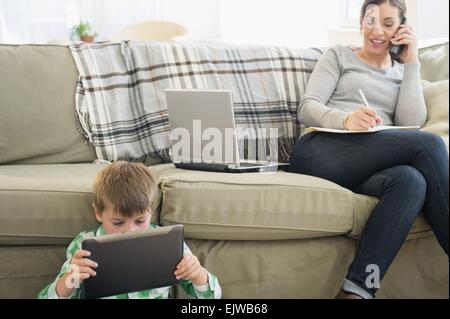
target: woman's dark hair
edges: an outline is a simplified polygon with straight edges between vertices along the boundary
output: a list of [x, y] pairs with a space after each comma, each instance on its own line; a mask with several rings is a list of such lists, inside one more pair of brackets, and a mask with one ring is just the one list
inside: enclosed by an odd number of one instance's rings
[[[360, 24], [362, 29], [362, 24], [364, 17], [365, 17], [368, 6], [373, 5], [379, 6], [385, 3], [389, 3], [390, 5], [399, 9], [400, 19], [401, 22], [405, 17], [406, 19], [407, 10], [407, 6], [405, 0], [365, 0], [361, 9], [360, 18]], [[398, 61], [398, 62], [402, 62], [399, 56], [394, 56], [391, 54], [392, 59]]]
[[400, 16], [400, 20], [401, 20], [406, 17], [407, 11], [407, 6], [405, 2], [405, 0], [365, 0], [363, 5], [361, 9], [360, 20], [361, 24], [366, 14], [367, 8], [368, 6], [373, 5], [379, 6], [385, 3], [389, 3], [390, 5], [399, 9]]

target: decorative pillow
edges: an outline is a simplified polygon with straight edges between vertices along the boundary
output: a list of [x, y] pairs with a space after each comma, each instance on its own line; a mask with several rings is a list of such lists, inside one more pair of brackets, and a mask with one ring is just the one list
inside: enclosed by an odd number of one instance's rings
[[421, 78], [428, 81], [435, 82], [444, 80], [449, 78], [449, 45], [448, 38], [445, 42], [437, 43], [424, 47], [420, 48], [420, 60], [422, 65], [421, 70]]
[[449, 80], [440, 81], [432, 83], [424, 81], [424, 94], [428, 112], [427, 122], [422, 130], [428, 132], [436, 134], [442, 137], [445, 141], [448, 148], [449, 144]]

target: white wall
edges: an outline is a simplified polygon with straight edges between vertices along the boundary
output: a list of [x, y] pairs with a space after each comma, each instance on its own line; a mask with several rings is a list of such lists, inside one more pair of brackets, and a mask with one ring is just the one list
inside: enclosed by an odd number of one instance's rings
[[[116, 33], [122, 28], [130, 24], [152, 19], [167, 20], [180, 23], [188, 29], [189, 37], [194, 40], [219, 39], [229, 42], [261, 43], [291, 46], [307, 46], [328, 45], [336, 43], [347, 44], [359, 44], [359, 30], [339, 30], [340, 11], [337, 4], [343, 1], [327, 0], [177, 0], [0, 0], [0, 42], [44, 42], [54, 39], [68, 37], [70, 25], [78, 14], [74, 14], [67, 5], [71, 3], [80, 5], [79, 12], [81, 18], [91, 21], [95, 30], [100, 34], [100, 39]], [[438, 37], [448, 37], [449, 20], [448, 16], [449, 0], [406, 0], [408, 4], [410, 22], [415, 28], [420, 40]], [[132, 4], [145, 3], [141, 7], [146, 9], [132, 10]]]
[[187, 28], [190, 38], [195, 39], [220, 38], [220, 0], [161, 0], [162, 12], [162, 18], [165, 20], [179, 23]]
[[417, 4], [417, 31], [419, 39], [428, 39], [438, 37], [449, 37], [449, 0], [419, 0]]
[[295, 47], [326, 46], [328, 41], [328, 29], [338, 27], [340, 19], [339, 1], [333, 0], [316, 0], [312, 1], [296, 0], [222, 0], [221, 13], [221, 34], [226, 42], [236, 41], [240, 43], [257, 44], [269, 44]]
[[[320, 16], [331, 12], [336, 15], [336, 19], [340, 19], [339, 11], [336, 7], [337, 0], [316, 0], [312, 2], [301, 0], [281, 0], [273, 2], [265, 0], [159, 0], [162, 8], [162, 18], [183, 24], [188, 30], [193, 39], [224, 38], [228, 40], [234, 38], [238, 41], [256, 42], [269, 41], [283, 43], [289, 42], [290, 38], [301, 32], [307, 35], [313, 29], [321, 28], [325, 23], [327, 27], [336, 24], [336, 20], [332, 21], [321, 19]], [[415, 27], [419, 39], [424, 40], [432, 38], [449, 36], [449, 0], [406, 0], [408, 7], [408, 16], [411, 24]], [[342, 35], [347, 42], [355, 38], [347, 32]], [[324, 31], [320, 32], [322, 39], [317, 39], [318, 43], [323, 41]], [[314, 39], [308, 39], [307, 42], [314, 42]], [[326, 11], [315, 12], [320, 9]], [[233, 24], [237, 25], [234, 29]]]
[[408, 23], [414, 27], [417, 36], [419, 40], [424, 40], [443, 37], [449, 37], [449, 0], [406, 0], [408, 11]]

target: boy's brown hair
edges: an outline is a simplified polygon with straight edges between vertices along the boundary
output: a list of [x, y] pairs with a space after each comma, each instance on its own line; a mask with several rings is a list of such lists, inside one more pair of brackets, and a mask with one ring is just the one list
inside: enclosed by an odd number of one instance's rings
[[94, 199], [94, 203], [100, 214], [107, 208], [112, 208], [114, 213], [117, 213], [125, 217], [131, 217], [148, 212], [152, 205], [157, 189], [154, 178], [150, 170], [145, 165], [138, 163], [131, 163], [120, 161], [108, 165], [96, 175], [93, 186]]

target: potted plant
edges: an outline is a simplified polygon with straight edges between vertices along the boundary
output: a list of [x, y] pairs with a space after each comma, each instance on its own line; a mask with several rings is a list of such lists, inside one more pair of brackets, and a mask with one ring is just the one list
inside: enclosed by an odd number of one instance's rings
[[72, 34], [71, 39], [74, 40], [80, 40], [84, 42], [90, 43], [94, 41], [97, 35], [98, 34], [93, 32], [90, 23], [81, 21], [78, 25], [75, 25], [72, 29]]

